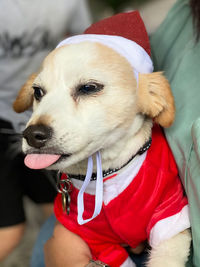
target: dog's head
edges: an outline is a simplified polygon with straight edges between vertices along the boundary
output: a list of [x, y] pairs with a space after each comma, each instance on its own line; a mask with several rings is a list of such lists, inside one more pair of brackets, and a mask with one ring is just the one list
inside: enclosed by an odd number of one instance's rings
[[161, 72], [146, 74], [139, 74], [139, 80], [136, 81], [133, 69], [129, 62], [122, 56], [112, 49], [102, 44], [89, 42], [81, 42], [83, 43], [66, 45], [56, 49], [47, 56], [39, 72], [31, 76], [30, 78], [22, 88], [14, 104], [15, 111], [22, 112], [33, 105], [33, 113], [24, 132], [23, 149], [25, 153], [51, 154], [62, 155], [50, 168], [62, 170], [71, 165], [81, 161], [97, 151], [101, 151], [103, 155], [107, 153], [107, 159], [118, 153], [117, 144], [121, 144], [121, 150], [123, 150], [125, 143], [136, 135], [144, 125], [151, 118], [160, 125], [166, 127], [170, 126], [174, 119], [174, 103], [170, 88], [168, 83]]

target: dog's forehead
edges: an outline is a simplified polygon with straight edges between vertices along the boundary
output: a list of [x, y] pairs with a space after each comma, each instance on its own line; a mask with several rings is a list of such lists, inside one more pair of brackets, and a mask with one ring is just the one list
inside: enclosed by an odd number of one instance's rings
[[85, 74], [88, 72], [92, 74], [94, 69], [94, 71], [98, 70], [102, 72], [112, 72], [116, 67], [118, 70], [118, 72], [123, 72], [128, 70], [133, 72], [132, 68], [128, 61], [122, 56], [118, 53], [112, 49], [104, 45], [99, 43], [89, 42], [82, 42], [82, 43], [66, 45], [58, 48], [48, 55], [43, 64], [43, 70], [46, 71], [50, 70], [51, 71], [55, 71], [56, 69], [60, 72], [70, 73], [80, 73]]
[[87, 41], [83, 41], [83, 42], [72, 44], [65, 45], [57, 48], [50, 53], [46, 58], [44, 62], [44, 65], [49, 64], [49, 61], [52, 61], [52, 59], [55, 64], [62, 62], [69, 61], [75, 61], [80, 60], [82, 64], [84, 59], [87, 63], [95, 61], [97, 64], [97, 60], [101, 61], [104, 60], [109, 61], [109, 58], [114, 58], [116, 63], [120, 60], [127, 61], [127, 60], [118, 53], [111, 48], [107, 46], [100, 43]]
[[63, 66], [71, 68], [69, 64], [75, 63], [76, 65], [79, 61], [80, 64], [88, 64], [90, 60], [95, 60], [98, 58], [97, 47], [95, 44], [87, 43], [81, 43], [79, 44], [73, 44], [67, 45], [57, 48], [50, 53], [45, 59], [43, 64], [43, 68], [47, 68], [51, 66], [54, 68], [62, 67], [63, 69]]
[[136, 87], [136, 81], [133, 69], [128, 60], [112, 49], [102, 44], [91, 42], [83, 42], [78, 44], [72, 44], [57, 48], [48, 55], [44, 61], [41, 71], [38, 76], [36, 82], [38, 81], [40, 85], [48, 90], [54, 90], [54, 88], [70, 88], [74, 88], [75, 85], [93, 80], [102, 84], [117, 87], [115, 86], [127, 87], [128, 83], [132, 88]]

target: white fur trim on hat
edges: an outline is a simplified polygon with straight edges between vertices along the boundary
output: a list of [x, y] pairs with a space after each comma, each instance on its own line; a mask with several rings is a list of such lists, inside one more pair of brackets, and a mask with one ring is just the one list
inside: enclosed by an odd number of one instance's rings
[[111, 48], [126, 58], [131, 65], [135, 73], [137, 81], [138, 81], [138, 73], [151, 73], [153, 70], [153, 64], [151, 59], [147, 52], [139, 45], [135, 42], [133, 41], [120, 36], [109, 35], [93, 34], [81, 34], [83, 35], [78, 35], [70, 37], [64, 40], [58, 44], [57, 48], [68, 44], [75, 44], [88, 41], [100, 43], [107, 46]]

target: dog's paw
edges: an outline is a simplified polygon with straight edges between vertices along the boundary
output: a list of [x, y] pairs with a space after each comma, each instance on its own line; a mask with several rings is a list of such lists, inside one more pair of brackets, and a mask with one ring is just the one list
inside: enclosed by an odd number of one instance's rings
[[186, 230], [167, 240], [166, 240], [161, 243], [156, 247], [152, 248], [151, 252], [149, 256], [149, 260], [146, 265], [146, 267], [185, 267], [185, 265], [189, 256], [190, 251], [191, 235], [190, 230]]
[[159, 260], [151, 261], [147, 263], [146, 267], [185, 267], [185, 264], [181, 262], [177, 261], [169, 260], [170, 259], [166, 260], [161, 259]]

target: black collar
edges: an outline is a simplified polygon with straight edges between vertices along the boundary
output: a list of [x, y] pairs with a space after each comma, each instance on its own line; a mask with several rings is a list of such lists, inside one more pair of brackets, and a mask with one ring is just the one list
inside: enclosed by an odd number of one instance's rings
[[[125, 164], [118, 168], [110, 169], [106, 170], [108, 171], [103, 171], [103, 177], [105, 177], [114, 173], [125, 167], [127, 165], [138, 155], [141, 155], [149, 149], [151, 145], [152, 139], [150, 138], [138, 151], [138, 152], [131, 157]], [[85, 179], [85, 175], [81, 175], [67, 174], [67, 176], [70, 180], [72, 179], [76, 179], [82, 181], [86, 180]], [[96, 173], [93, 173], [91, 179], [91, 181], [95, 181], [97, 178], [97, 177]]]

